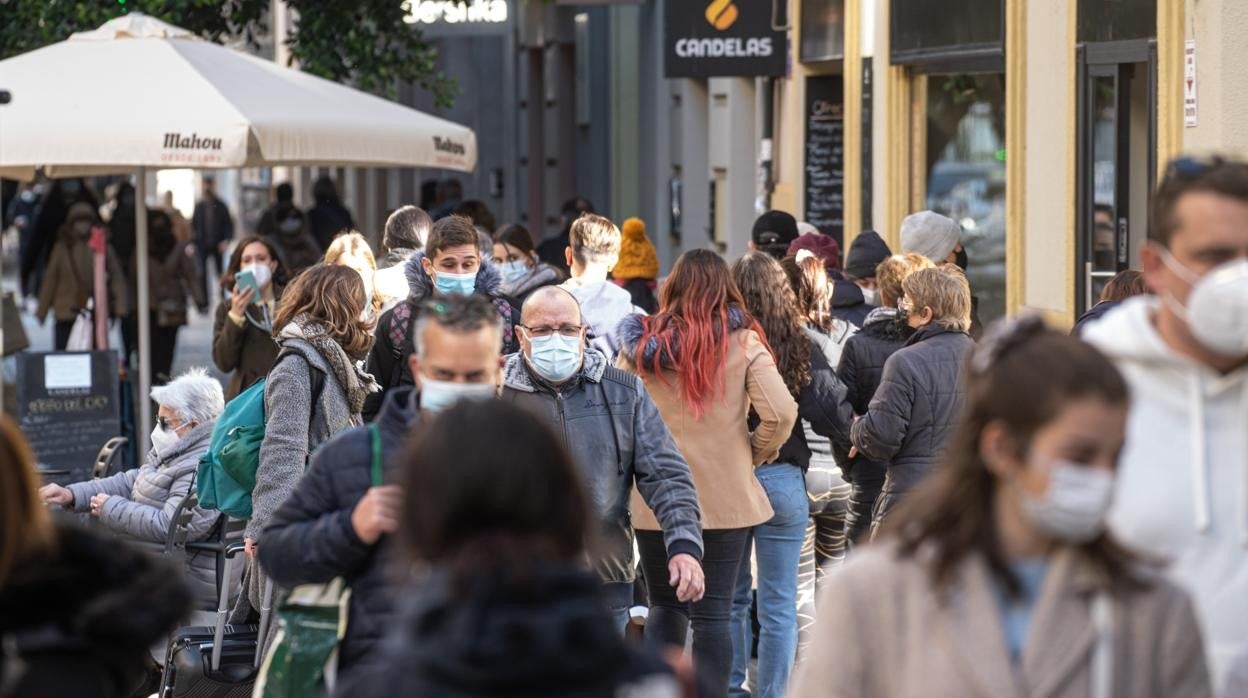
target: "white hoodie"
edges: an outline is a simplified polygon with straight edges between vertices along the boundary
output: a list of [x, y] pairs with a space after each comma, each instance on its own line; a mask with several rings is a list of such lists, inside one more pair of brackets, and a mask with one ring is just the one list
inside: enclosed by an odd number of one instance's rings
[[1133, 393], [1127, 443], [1119, 468], [1114, 505], [1108, 522], [1119, 541], [1140, 553], [1169, 560], [1171, 577], [1191, 592], [1201, 621], [1217, 693], [1225, 695], [1231, 667], [1248, 661], [1248, 367], [1223, 375], [1172, 350], [1162, 339], [1151, 321], [1161, 303], [1152, 297], [1132, 298], [1086, 329], [1082, 337], [1106, 353], [1124, 374]]

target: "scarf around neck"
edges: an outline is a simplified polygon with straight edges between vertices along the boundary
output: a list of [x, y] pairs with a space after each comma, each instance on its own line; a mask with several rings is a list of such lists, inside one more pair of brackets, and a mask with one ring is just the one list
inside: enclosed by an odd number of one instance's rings
[[366, 396], [379, 390], [379, 386], [371, 375], [361, 369], [357, 364], [358, 359], [349, 356], [338, 342], [330, 336], [324, 324], [313, 320], [306, 314], [300, 314], [282, 329], [279, 339], [300, 339], [310, 344], [329, 365], [338, 383], [343, 389], [350, 409], [353, 414], [358, 414], [362, 411]]

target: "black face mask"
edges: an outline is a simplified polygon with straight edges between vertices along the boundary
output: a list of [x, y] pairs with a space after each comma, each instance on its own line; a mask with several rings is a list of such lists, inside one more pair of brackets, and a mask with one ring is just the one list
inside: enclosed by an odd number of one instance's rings
[[965, 272], [968, 267], [968, 256], [964, 247], [962, 249], [955, 252], [956, 257], [955, 264]]

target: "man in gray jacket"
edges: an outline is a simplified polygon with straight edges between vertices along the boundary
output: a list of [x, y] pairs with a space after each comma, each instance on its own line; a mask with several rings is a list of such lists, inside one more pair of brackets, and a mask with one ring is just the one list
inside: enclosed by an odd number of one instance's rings
[[559, 287], [545, 287], [533, 292], [523, 307], [519, 335], [522, 351], [505, 358], [503, 399], [527, 408], [548, 421], [561, 437], [577, 463], [601, 523], [601, 548], [593, 563], [606, 587], [608, 602], [621, 629], [627, 621], [635, 572], [633, 537], [629, 509], [629, 496], [634, 483], [661, 523], [669, 558], [670, 582], [681, 600], [700, 601], [704, 588], [700, 510], [690, 471], [653, 401], [638, 377], [610, 365], [602, 353], [586, 346], [586, 330], [575, 297]]

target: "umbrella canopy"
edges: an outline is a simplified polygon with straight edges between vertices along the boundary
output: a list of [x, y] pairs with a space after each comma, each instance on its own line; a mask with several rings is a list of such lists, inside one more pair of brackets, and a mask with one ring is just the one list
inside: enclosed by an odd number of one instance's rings
[[132, 12], [92, 31], [73, 34], [68, 40], [0, 62], [0, 83], [14, 98], [0, 113], [0, 176], [30, 181], [41, 166], [49, 177], [137, 172], [136, 205], [137, 318], [139, 341], [139, 453], [145, 453], [150, 422], [150, 310], [144, 171], [149, 168], [225, 168], [280, 165], [386, 167], [427, 167], [471, 171], [476, 163], [476, 139], [472, 129], [196, 37], [193, 32]]
[[[38, 166], [52, 177], [130, 172], [141, 166], [160, 168], [223, 168], [278, 165], [320, 165], [390, 167], [430, 167], [466, 171], [476, 167], [476, 139], [470, 128], [198, 38], [194, 33], [133, 12], [93, 31], [76, 33], [67, 40], [0, 62], [0, 82], [14, 97], [0, 117], [0, 176], [29, 180]], [[101, 78], [100, 66], [109, 66], [112, 78]]]

